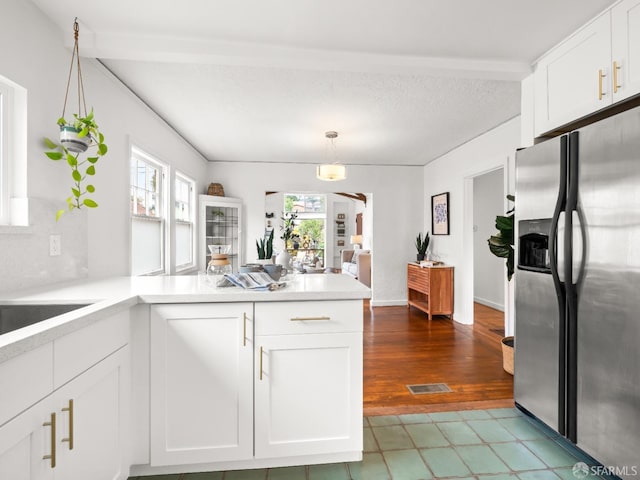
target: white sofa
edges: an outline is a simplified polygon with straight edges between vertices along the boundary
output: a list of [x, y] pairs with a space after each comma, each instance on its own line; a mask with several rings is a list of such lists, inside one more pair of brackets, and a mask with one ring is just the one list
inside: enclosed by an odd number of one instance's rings
[[371, 254], [370, 250], [364, 250], [360, 249], [356, 251], [352, 249], [347, 249], [341, 251], [341, 269], [343, 274], [349, 275], [359, 280], [360, 282], [369, 287], [371, 286]]

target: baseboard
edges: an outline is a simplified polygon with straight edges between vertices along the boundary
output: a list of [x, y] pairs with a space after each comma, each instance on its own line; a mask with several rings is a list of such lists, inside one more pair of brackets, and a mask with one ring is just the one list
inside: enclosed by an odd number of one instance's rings
[[372, 299], [370, 303], [371, 308], [372, 307], [393, 306], [407, 306], [407, 300], [374, 300]]
[[503, 304], [499, 304], [482, 298], [476, 297], [474, 297], [474, 302], [481, 304], [494, 309], [497, 310], [504, 312], [505, 308]]

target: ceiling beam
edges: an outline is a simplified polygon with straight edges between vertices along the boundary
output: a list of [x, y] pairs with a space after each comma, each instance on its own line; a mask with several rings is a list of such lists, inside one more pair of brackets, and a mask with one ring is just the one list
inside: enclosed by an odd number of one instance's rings
[[363, 202], [366, 207], [367, 202], [367, 198], [365, 194], [361, 193], [352, 193], [340, 192], [336, 192], [336, 195], [338, 195], [346, 197], [354, 200], [361, 201]]
[[[106, 33], [95, 34], [84, 26], [80, 50], [80, 55], [107, 60], [133, 60], [151, 62], [164, 62], [289, 68], [308, 70], [361, 72], [368, 73], [425, 75], [443, 77], [491, 79], [495, 80], [520, 81], [531, 73], [531, 66], [524, 62], [490, 59], [456, 58], [379, 54], [289, 47], [254, 43], [180, 38], [155, 35]], [[64, 40], [70, 49], [73, 44], [73, 40], [67, 36]]]

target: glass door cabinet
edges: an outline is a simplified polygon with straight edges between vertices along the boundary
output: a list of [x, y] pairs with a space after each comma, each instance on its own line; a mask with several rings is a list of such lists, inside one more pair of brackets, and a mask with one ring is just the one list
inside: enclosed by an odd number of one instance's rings
[[239, 267], [242, 263], [242, 242], [241, 238], [242, 230], [242, 199], [204, 195], [199, 195], [199, 214], [200, 236], [198, 258], [199, 271], [205, 272], [210, 259], [212, 249], [216, 254], [216, 245], [221, 248], [228, 246], [228, 256], [233, 272], [238, 272]]

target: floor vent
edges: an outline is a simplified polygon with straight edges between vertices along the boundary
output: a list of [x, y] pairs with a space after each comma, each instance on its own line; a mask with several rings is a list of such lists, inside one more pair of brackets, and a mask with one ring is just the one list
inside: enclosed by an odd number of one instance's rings
[[435, 383], [433, 384], [427, 384], [407, 385], [407, 387], [411, 393], [415, 395], [422, 394], [440, 393], [453, 392], [446, 384], [442, 383]]

